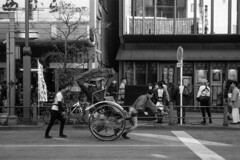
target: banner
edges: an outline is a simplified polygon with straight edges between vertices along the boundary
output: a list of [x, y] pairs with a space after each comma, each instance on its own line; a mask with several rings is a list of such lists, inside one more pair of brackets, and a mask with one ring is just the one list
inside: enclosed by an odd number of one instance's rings
[[37, 60], [38, 62], [38, 101], [42, 101], [44, 102], [48, 101], [47, 94], [47, 88], [44, 78], [43, 72], [43, 68], [42, 64], [40, 64], [39, 60]]
[[[60, 12], [59, 5], [60, 7], [60, 1], [62, 0], [29, 0], [29, 16], [30, 22], [35, 22], [44, 21], [50, 22], [58, 20]], [[15, 12], [15, 18], [17, 22], [25, 22], [25, 0], [0, 0], [0, 12]], [[80, 12], [81, 14], [82, 9], [86, 10], [85, 14], [81, 16], [81, 20], [84, 21], [88, 22], [89, 20], [89, 0], [63, 0], [64, 2], [72, 4], [76, 13], [71, 19], [70, 17], [70, 21], [74, 21], [79, 18]], [[0, 19], [1, 23], [3, 21], [8, 21], [8, 19]]]

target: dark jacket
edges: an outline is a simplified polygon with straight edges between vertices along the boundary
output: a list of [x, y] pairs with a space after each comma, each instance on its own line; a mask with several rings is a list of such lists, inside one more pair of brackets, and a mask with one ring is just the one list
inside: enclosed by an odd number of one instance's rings
[[[179, 86], [175, 88], [173, 94], [173, 100], [175, 101], [175, 105], [178, 106], [180, 106], [180, 92], [179, 94], [180, 91]], [[188, 89], [185, 87], [187, 86], [184, 86], [183, 93], [183, 97], [182, 104], [183, 106], [188, 105], [189, 105], [189, 96], [184, 90]]]

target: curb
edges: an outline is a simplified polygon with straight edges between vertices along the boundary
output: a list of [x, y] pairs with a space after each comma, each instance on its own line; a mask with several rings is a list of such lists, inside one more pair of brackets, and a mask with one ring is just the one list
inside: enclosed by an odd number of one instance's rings
[[[187, 124], [181, 125], [175, 124], [172, 126], [171, 126], [166, 122], [161, 124], [155, 123], [147, 123], [149, 122], [140, 121], [137, 128], [142, 129], [149, 129], [147, 128], [162, 130], [203, 130], [240, 130], [240, 125], [232, 125], [226, 126], [210, 124], [212, 125], [206, 125], [194, 124], [196, 125], [191, 124]], [[41, 129], [45, 127], [47, 125], [43, 124], [39, 124], [35, 125], [0, 125], [0, 130], [30, 130]], [[72, 127], [70, 128], [76, 129], [80, 128], [84, 129], [88, 129], [89, 127], [88, 125], [76, 124], [69, 124], [71, 125], [66, 124], [65, 126]]]

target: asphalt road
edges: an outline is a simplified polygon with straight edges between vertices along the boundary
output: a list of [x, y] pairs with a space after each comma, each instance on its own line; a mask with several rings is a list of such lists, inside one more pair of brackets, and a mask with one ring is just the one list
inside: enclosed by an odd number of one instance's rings
[[240, 129], [213, 129], [201, 128], [183, 129], [147, 127], [139, 128], [130, 134], [131, 139], [127, 140], [122, 138], [110, 142], [100, 141], [93, 137], [87, 127], [74, 127], [70, 125], [65, 127], [65, 133], [69, 137], [65, 139], [58, 137], [58, 133], [59, 125], [55, 125], [49, 134], [55, 138], [51, 139], [45, 139], [44, 134], [46, 126], [40, 128], [30, 129], [16, 129], [0, 130], [0, 159], [3, 160], [66, 160], [145, 160], [157, 160], [161, 159], [172, 160], [225, 160], [239, 160], [240, 154], [239, 150], [240, 146]]

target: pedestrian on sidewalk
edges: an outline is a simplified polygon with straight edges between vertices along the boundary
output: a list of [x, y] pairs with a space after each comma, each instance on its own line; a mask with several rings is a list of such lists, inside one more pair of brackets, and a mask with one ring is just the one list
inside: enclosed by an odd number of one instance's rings
[[199, 88], [197, 96], [197, 100], [200, 102], [200, 106], [207, 106], [207, 107], [201, 107], [201, 109], [203, 120], [201, 123], [204, 124], [206, 124], [206, 116], [205, 112], [207, 112], [209, 119], [209, 123], [212, 123], [211, 114], [210, 107], [209, 108], [208, 106], [210, 106], [210, 93], [210, 89], [208, 85], [208, 80], [204, 79], [202, 79], [202, 83], [200, 87]]
[[231, 100], [232, 112], [232, 124], [238, 124], [240, 122], [239, 111], [240, 103], [240, 99], [239, 95], [240, 93], [238, 87], [237, 88], [238, 84], [237, 81], [233, 81], [231, 85], [232, 89], [233, 87]]
[[231, 104], [232, 92], [233, 89], [231, 85], [232, 84], [232, 80], [227, 80], [226, 85], [224, 89], [224, 98], [226, 105], [227, 103], [228, 109], [228, 120], [232, 120], [232, 108]]
[[[181, 88], [180, 86], [180, 82], [177, 83], [179, 83], [177, 87], [174, 90], [173, 95], [173, 99], [175, 103], [176, 106], [179, 106], [175, 109], [177, 109], [177, 115], [178, 119], [177, 124], [180, 124], [180, 106], [179, 108], [180, 104], [180, 92]], [[187, 86], [183, 86], [182, 93], [183, 91], [182, 96], [183, 94], [182, 99], [182, 106], [190, 105], [189, 104], [189, 98], [190, 94], [189, 89]], [[182, 123], [185, 124], [185, 120], [186, 114], [185, 107], [182, 107]]]
[[45, 133], [45, 138], [52, 138], [49, 134], [49, 133], [51, 129], [54, 124], [55, 120], [59, 120], [60, 121], [60, 125], [59, 136], [63, 138], [66, 138], [67, 136], [63, 134], [64, 127], [65, 121], [64, 117], [63, 116], [63, 93], [67, 91], [67, 86], [65, 85], [59, 87], [59, 92], [55, 95], [54, 102], [51, 109], [51, 116], [50, 123], [49, 123]]

